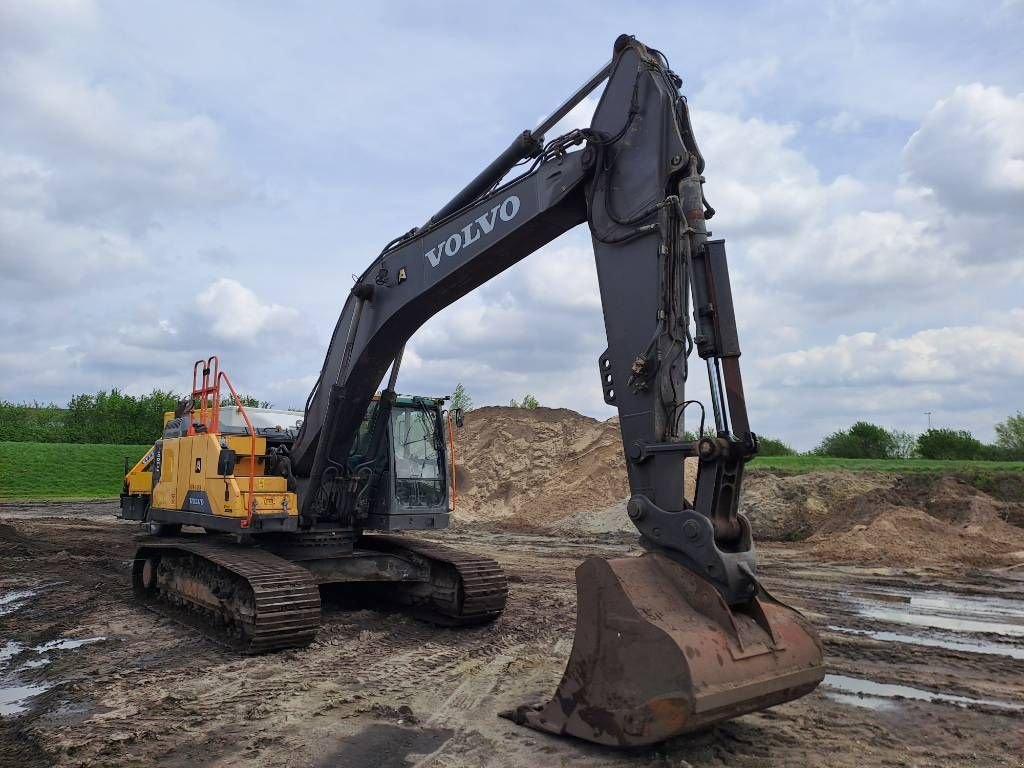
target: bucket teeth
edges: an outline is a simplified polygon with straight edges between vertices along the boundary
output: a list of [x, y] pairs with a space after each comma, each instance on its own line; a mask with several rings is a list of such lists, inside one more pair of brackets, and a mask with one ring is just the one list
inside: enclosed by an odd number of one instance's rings
[[815, 631], [798, 612], [779, 603], [762, 590], [747, 604], [729, 607], [710, 583], [661, 554], [649, 553], [639, 557], [609, 560], [588, 559], [576, 571], [578, 600], [576, 636], [566, 670], [552, 700], [543, 706], [524, 706], [503, 715], [523, 725], [552, 734], [569, 735], [601, 744], [626, 747], [652, 744], [805, 695], [814, 689], [824, 676], [821, 644]]

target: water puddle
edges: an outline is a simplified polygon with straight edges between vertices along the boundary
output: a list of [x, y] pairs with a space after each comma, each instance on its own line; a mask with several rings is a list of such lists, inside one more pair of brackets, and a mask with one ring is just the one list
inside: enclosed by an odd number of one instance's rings
[[1000, 655], [1024, 661], [1024, 647], [1017, 646], [992, 641], [974, 640], [966, 638], [950, 639], [957, 635], [929, 636], [887, 631], [864, 630], [835, 625], [828, 625], [827, 630], [867, 637], [879, 641], [935, 647], [957, 651], [990, 655]]
[[[5, 672], [0, 678], [0, 716], [16, 716], [24, 713], [29, 707], [31, 699], [49, 689], [52, 684], [36, 684], [27, 682], [22, 679], [21, 673], [43, 667], [51, 663], [50, 653], [58, 651], [76, 650], [84, 645], [104, 641], [105, 637], [74, 639], [66, 638], [47, 642], [30, 648], [16, 641], [8, 641], [0, 649], [0, 671]], [[16, 668], [8, 671], [13, 661], [17, 664]]]
[[104, 641], [106, 637], [101, 636], [97, 637], [80, 639], [64, 639], [47, 642], [32, 649], [36, 652], [42, 654], [55, 650], [74, 650], [84, 645]]
[[8, 686], [0, 685], [0, 715], [9, 716], [21, 714], [28, 709], [28, 700], [44, 692], [49, 687], [42, 685], [12, 685]]
[[7, 641], [0, 650], [0, 670], [7, 666], [8, 661], [19, 654], [24, 650], [24, 646], [20, 643], [16, 641]]
[[825, 675], [823, 686], [833, 689], [839, 693], [826, 692], [829, 698], [872, 709], [884, 709], [886, 704], [892, 705], [890, 700], [902, 698], [933, 703], [937, 702], [953, 704], [959, 706], [981, 705], [1008, 710], [1024, 710], [1024, 704], [988, 699], [978, 699], [964, 696], [937, 693], [904, 685], [883, 683], [840, 675]]
[[844, 593], [858, 615], [867, 618], [898, 624], [963, 633], [991, 634], [1024, 639], [1024, 602], [1004, 598], [963, 595], [951, 592], [906, 590], [879, 588], [875, 591], [853, 592]]
[[36, 593], [34, 590], [15, 590], [0, 595], [0, 616], [8, 615], [18, 610], [26, 604]]
[[892, 700], [879, 697], [859, 695], [850, 693], [844, 693], [832, 690], [827, 690], [823, 692], [826, 698], [839, 703], [847, 705], [875, 711], [890, 711], [898, 709], [898, 703]]

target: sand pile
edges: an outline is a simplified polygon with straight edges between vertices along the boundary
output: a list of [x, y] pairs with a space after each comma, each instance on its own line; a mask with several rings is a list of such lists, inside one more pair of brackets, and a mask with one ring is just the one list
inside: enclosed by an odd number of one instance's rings
[[808, 540], [815, 554], [823, 558], [849, 562], [924, 564], [954, 561], [980, 567], [1024, 563], [1024, 529], [1006, 521], [1020, 517], [1021, 502], [996, 499], [961, 479], [950, 476], [926, 475], [900, 477], [888, 491], [858, 497], [836, 507]]
[[[930, 473], [913, 474], [834, 471], [791, 474], [753, 469], [747, 471], [740, 504], [759, 540], [805, 541], [818, 556], [839, 561], [914, 564], [950, 560], [975, 565], [1012, 564], [1024, 559], [1024, 478], [994, 475], [972, 481]], [[455, 524], [580, 535], [636, 532], [624, 511], [628, 488], [617, 421], [599, 421], [566, 409], [485, 407], [467, 413], [466, 426], [458, 432], [457, 459], [458, 504]], [[692, 500], [696, 460], [689, 460], [686, 495]], [[985, 492], [975, 486], [984, 482]]]
[[484, 523], [523, 529], [545, 529], [578, 512], [601, 510], [626, 497], [628, 488], [617, 423], [599, 421], [566, 409], [482, 407], [467, 414], [464, 428], [457, 432], [457, 518], [459, 522]]
[[764, 540], [797, 541], [807, 538], [830, 518], [835, 508], [891, 488], [896, 482], [896, 476], [888, 474], [843, 471], [813, 472], [798, 475], [752, 470], [746, 473], [740, 500], [740, 511], [750, 519], [755, 537]]

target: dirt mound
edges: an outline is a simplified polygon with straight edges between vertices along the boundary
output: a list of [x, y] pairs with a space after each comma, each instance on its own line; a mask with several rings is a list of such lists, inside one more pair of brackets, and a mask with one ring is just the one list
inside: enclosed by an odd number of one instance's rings
[[[628, 485], [617, 416], [602, 422], [567, 409], [492, 407], [479, 408], [466, 415], [465, 427], [457, 433], [457, 523], [479, 524], [515, 530], [538, 530], [588, 534], [622, 531], [636, 532], [625, 512]], [[684, 493], [692, 500], [697, 460], [689, 460]]]
[[[739, 508], [751, 521], [755, 536], [759, 540], [807, 541], [814, 552], [829, 559], [856, 562], [897, 562], [905, 564], [951, 561], [980, 565], [1019, 562], [1024, 554], [1024, 480], [987, 474], [979, 477], [840, 471], [823, 471], [795, 474], [750, 469], [747, 473]], [[458, 433], [457, 466], [458, 500], [455, 524], [474, 524], [519, 531], [539, 531], [578, 535], [636, 532], [624, 511], [628, 488], [617, 420], [598, 421], [566, 409], [486, 407], [468, 413], [465, 428]], [[688, 460], [686, 496], [692, 500], [697, 461]]]
[[566, 409], [486, 407], [467, 413], [465, 427], [457, 433], [457, 501], [456, 519], [460, 522], [481, 522], [523, 529], [546, 528], [576, 513], [604, 509], [627, 496], [628, 486], [617, 424], [599, 421]]
[[835, 508], [810, 538], [815, 554], [821, 557], [850, 562], [897, 562], [903, 565], [954, 561], [981, 567], [1005, 564], [1012, 565], [1024, 561], [1024, 529], [1007, 521], [1019, 517], [1021, 502], [995, 499], [962, 478], [936, 475], [898, 477], [890, 488], [853, 498]]
[[796, 541], [803, 540], [829, 521], [835, 508], [889, 489], [896, 483], [896, 476], [887, 474], [841, 471], [813, 472], [798, 475], [753, 471], [747, 472], [741, 494], [740, 509], [750, 520], [756, 538], [767, 540]]

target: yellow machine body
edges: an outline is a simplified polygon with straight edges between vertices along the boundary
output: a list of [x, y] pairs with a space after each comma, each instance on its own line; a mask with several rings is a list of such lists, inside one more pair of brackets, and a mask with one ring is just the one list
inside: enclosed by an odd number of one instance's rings
[[163, 438], [126, 473], [124, 491], [131, 503], [132, 518], [170, 525], [183, 524], [199, 525], [209, 529], [237, 531], [292, 530], [297, 529], [298, 507], [296, 495], [287, 489], [286, 477], [265, 475], [263, 470], [266, 448], [266, 438], [202, 432], [184, 436]]

